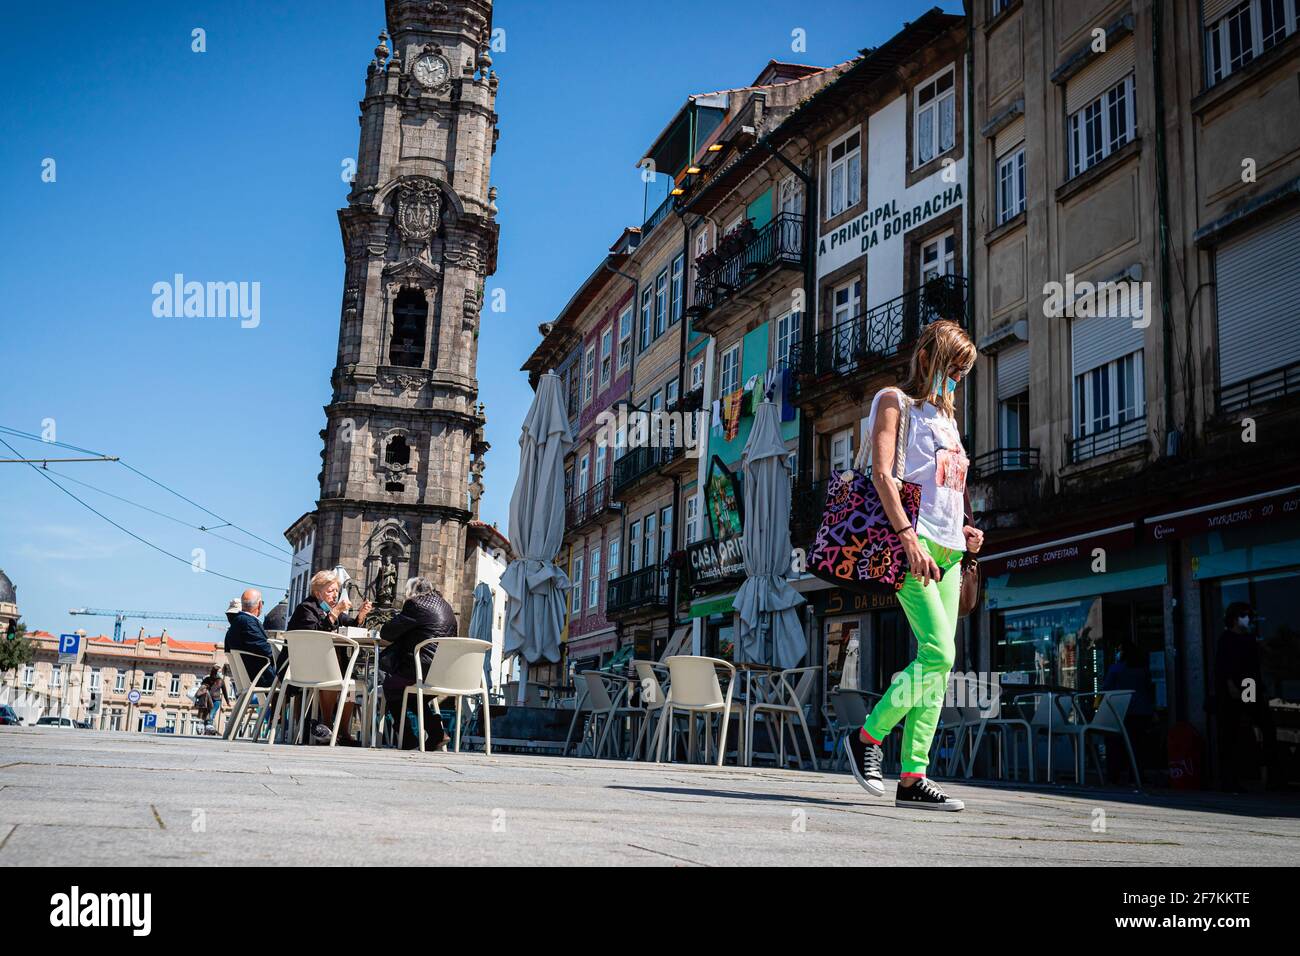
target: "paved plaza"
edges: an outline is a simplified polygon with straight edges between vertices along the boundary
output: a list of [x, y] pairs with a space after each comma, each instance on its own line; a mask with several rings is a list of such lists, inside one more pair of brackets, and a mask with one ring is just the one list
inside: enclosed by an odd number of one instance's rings
[[540, 756], [427, 753], [259, 745], [206, 738], [0, 727], [0, 865], [451, 864], [811, 865], [940, 864], [1293, 865], [1300, 857], [1300, 804], [1292, 797], [1092, 791], [954, 784], [946, 788], [968, 804], [965, 813], [943, 814], [896, 809], [891, 796], [873, 801], [847, 774], [649, 764]]

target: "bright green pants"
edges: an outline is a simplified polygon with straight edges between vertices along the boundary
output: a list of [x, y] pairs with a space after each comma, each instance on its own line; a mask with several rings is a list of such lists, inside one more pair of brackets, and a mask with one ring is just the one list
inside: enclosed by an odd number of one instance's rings
[[864, 725], [865, 733], [876, 741], [884, 741], [899, 721], [905, 719], [901, 753], [901, 768], [904, 775], [924, 775], [955, 654], [955, 639], [961, 583], [960, 562], [964, 552], [943, 547], [921, 536], [920, 543], [943, 573], [939, 582], [924, 586], [912, 573], [907, 576], [898, 598], [917, 641], [917, 656], [908, 667], [896, 675], [879, 703], [873, 708]]

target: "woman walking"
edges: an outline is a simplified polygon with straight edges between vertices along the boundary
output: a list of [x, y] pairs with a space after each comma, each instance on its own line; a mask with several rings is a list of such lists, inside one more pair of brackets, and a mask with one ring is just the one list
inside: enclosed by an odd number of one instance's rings
[[873, 399], [868, 425], [873, 462], [895, 462], [898, 429], [905, 404], [909, 413], [903, 473], [897, 478], [920, 485], [922, 492], [915, 530], [905, 512], [892, 468], [874, 467], [872, 478], [892, 527], [903, 543], [910, 572], [897, 596], [917, 641], [917, 656], [894, 680], [868, 717], [861, 731], [844, 738], [854, 776], [871, 795], [884, 795], [882, 743], [900, 720], [904, 721], [897, 806], [950, 811], [963, 810], [963, 803], [946, 795], [926, 777], [929, 754], [955, 654], [955, 639], [964, 552], [978, 553], [984, 534], [965, 522], [965, 482], [969, 464], [954, 417], [954, 392], [959, 381], [971, 370], [977, 354], [974, 344], [957, 323], [943, 319], [924, 328], [912, 353], [908, 379], [903, 388], [883, 388]]

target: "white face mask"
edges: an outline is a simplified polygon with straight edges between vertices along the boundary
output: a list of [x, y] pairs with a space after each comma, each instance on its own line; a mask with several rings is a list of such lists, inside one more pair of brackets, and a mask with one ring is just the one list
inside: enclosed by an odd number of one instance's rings
[[1250, 628], [1251, 619], [1248, 616], [1238, 617], [1237, 622], [1238, 626], [1243, 630], [1249, 630]]

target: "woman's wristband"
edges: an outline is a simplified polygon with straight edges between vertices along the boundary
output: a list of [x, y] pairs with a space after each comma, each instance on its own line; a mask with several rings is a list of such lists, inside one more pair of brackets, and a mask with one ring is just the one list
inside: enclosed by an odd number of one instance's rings
[[900, 537], [904, 534], [910, 531], [914, 531], [914, 528], [909, 525], [901, 529], [893, 529], [895, 534]]

